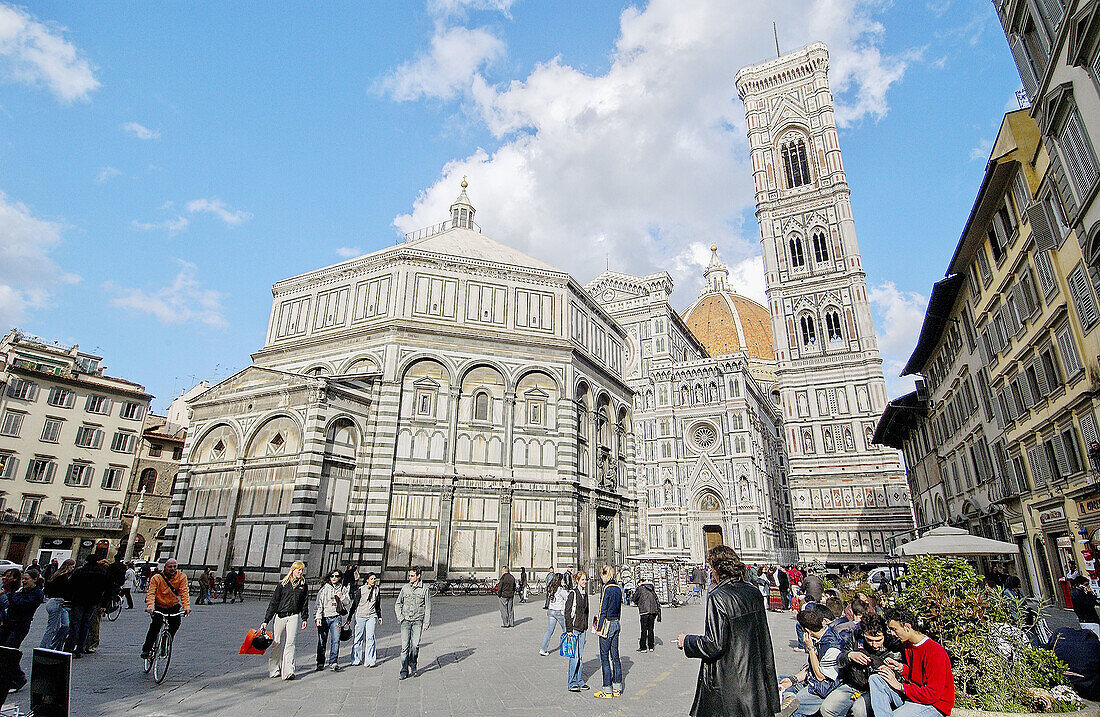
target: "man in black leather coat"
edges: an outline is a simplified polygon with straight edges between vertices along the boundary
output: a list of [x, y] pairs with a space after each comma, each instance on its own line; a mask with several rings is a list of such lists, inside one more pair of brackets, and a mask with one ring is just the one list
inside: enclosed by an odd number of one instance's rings
[[702, 659], [697, 688], [690, 714], [699, 717], [718, 715], [737, 717], [769, 717], [780, 711], [780, 701], [772, 647], [764, 600], [758, 589], [745, 581], [746, 568], [729, 546], [716, 546], [708, 552], [707, 559], [715, 584], [707, 597], [705, 635], [678, 635], [678, 645], [688, 657]]

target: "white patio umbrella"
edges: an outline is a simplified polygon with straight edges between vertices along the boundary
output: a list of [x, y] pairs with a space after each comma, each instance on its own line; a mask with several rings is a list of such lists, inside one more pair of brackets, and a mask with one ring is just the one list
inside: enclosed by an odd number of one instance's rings
[[944, 526], [930, 530], [922, 537], [902, 545], [895, 550], [901, 557], [909, 557], [921, 555], [944, 555], [949, 556], [1018, 554], [1018, 547], [1013, 543], [998, 541], [970, 534], [966, 529]]

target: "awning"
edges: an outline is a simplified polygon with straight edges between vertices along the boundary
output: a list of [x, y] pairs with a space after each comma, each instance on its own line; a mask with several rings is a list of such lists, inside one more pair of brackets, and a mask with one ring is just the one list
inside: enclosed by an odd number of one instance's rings
[[895, 552], [903, 557], [912, 557], [920, 555], [963, 556], [974, 555], [1005, 555], [1018, 553], [1018, 547], [1012, 543], [1004, 542], [973, 535], [964, 529], [944, 526], [931, 530], [922, 537], [901, 545]]
[[901, 376], [920, 373], [934, 350], [939, 344], [946, 324], [950, 319], [949, 317], [959, 290], [964, 280], [964, 275], [960, 273], [951, 275], [935, 283], [933, 287], [916, 347], [902, 372]]
[[920, 421], [927, 415], [927, 402], [919, 399], [917, 392], [913, 391], [889, 402], [878, 422], [872, 440], [873, 444], [885, 445], [900, 450], [912, 429], [919, 425]]

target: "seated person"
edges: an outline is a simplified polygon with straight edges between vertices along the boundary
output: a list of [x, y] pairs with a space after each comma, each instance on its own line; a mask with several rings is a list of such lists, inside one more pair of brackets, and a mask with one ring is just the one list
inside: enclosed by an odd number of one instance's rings
[[1094, 701], [1100, 700], [1100, 639], [1090, 630], [1078, 630], [1071, 628], [1059, 628], [1055, 632], [1050, 648], [1060, 660], [1068, 665], [1069, 669], [1067, 675], [1075, 691], [1083, 698]]
[[858, 597], [856, 597], [849, 606], [846, 607], [842, 617], [834, 621], [831, 625], [847, 642], [851, 643], [853, 637], [860, 628], [860, 621], [863, 616], [871, 611], [869, 604]]
[[[842, 637], [827, 624], [832, 618], [832, 612], [822, 604], [800, 611], [796, 619], [804, 632], [805, 649], [808, 656], [808, 666], [797, 675], [798, 691], [784, 703], [783, 714], [807, 717], [816, 713], [823, 700], [835, 686], [838, 675], [837, 660], [842, 650], [847, 647]], [[796, 687], [781, 682], [781, 688]]]
[[837, 659], [839, 681], [820, 706], [821, 717], [843, 717], [850, 712], [855, 717], [870, 717], [869, 678], [890, 658], [896, 661], [901, 659], [901, 644], [888, 633], [885, 620], [879, 615], [868, 613], [861, 617], [857, 634], [851, 649], [842, 651]]
[[889, 630], [903, 645], [904, 665], [891, 658], [886, 658], [882, 667], [869, 677], [870, 702], [874, 717], [936, 717], [950, 715], [956, 699], [950, 660], [944, 648], [919, 630], [917, 618], [907, 608], [889, 608], [883, 612]]
[[1097, 598], [1092, 591], [1089, 581], [1085, 576], [1078, 575], [1072, 582], [1073, 588], [1071, 592], [1071, 598], [1073, 609], [1082, 625], [1087, 624], [1100, 624], [1100, 618], [1096, 612]]

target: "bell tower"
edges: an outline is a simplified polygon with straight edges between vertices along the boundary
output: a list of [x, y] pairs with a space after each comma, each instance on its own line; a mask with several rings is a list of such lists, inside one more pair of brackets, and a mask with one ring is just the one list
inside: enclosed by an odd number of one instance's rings
[[913, 528], [907, 487], [897, 451], [871, 444], [875, 425], [887, 402], [882, 362], [877, 345], [838, 138], [828, 72], [829, 53], [825, 45], [818, 42], [766, 62], [744, 68], [736, 75], [736, 88], [745, 108], [758, 220], [762, 243], [767, 296], [772, 324], [799, 559], [838, 563], [881, 562], [889, 536]]

